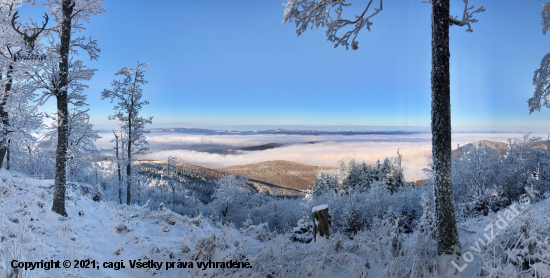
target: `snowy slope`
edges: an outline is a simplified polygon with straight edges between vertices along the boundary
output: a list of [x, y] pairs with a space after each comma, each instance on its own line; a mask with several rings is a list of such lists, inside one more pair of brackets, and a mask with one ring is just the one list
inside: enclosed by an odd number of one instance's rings
[[[64, 260], [70, 260], [72, 266], [68, 268], [51, 269], [46, 271], [40, 269], [21, 271], [22, 277], [152, 277], [187, 277], [185, 269], [165, 269], [166, 262], [177, 262], [178, 258], [183, 260], [182, 254], [194, 248], [193, 242], [197, 242], [199, 238], [207, 238], [211, 235], [225, 236], [220, 229], [214, 227], [206, 221], [202, 221], [200, 217], [192, 219], [166, 211], [153, 211], [139, 207], [119, 205], [108, 202], [94, 202], [89, 195], [84, 195], [79, 192], [82, 188], [72, 187], [67, 190], [67, 210], [69, 217], [65, 219], [51, 211], [52, 196], [51, 191], [52, 180], [43, 181], [12, 176], [6, 172], [0, 172], [0, 277], [4, 277], [11, 269], [10, 264], [13, 259], [20, 261], [60, 260], [61, 265]], [[131, 269], [128, 260], [150, 261], [163, 262], [162, 269]], [[96, 269], [74, 269], [74, 260], [87, 260], [96, 260]], [[104, 262], [119, 262], [124, 261], [125, 269], [117, 270], [102, 267]], [[223, 253], [213, 250], [212, 260], [220, 260]], [[226, 248], [226, 253], [233, 248]]]
[[[270, 274], [275, 277], [404, 277], [395, 274], [415, 254], [407, 251], [416, 234], [400, 235], [405, 253], [398, 259], [394, 259], [391, 250], [392, 226], [373, 222], [370, 230], [361, 232], [352, 241], [340, 235], [333, 235], [331, 239], [318, 243], [303, 244], [290, 241], [288, 235], [279, 235], [269, 232], [265, 225], [251, 226], [240, 231], [230, 226], [224, 226], [200, 217], [192, 219], [168, 211], [144, 207], [120, 205], [106, 201], [94, 202], [91, 197], [92, 188], [81, 185], [71, 185], [67, 192], [67, 211], [70, 217], [64, 218], [51, 212], [52, 180], [39, 180], [20, 177], [0, 170], [0, 277], [9, 277], [15, 273], [10, 264], [14, 259], [21, 262], [60, 261], [59, 268], [49, 269], [19, 270], [19, 277], [214, 277], [222, 276], [265, 277]], [[476, 240], [484, 236], [486, 226], [498, 220], [498, 213], [473, 219], [459, 223], [463, 253], [470, 251]], [[458, 272], [448, 257], [436, 258], [437, 274], [427, 273], [426, 277], [477, 277], [480, 271], [482, 254], [474, 253], [474, 258], [462, 272]], [[519, 216], [509, 223], [509, 227], [517, 226], [514, 222], [535, 221], [547, 226], [550, 213], [550, 200], [546, 199], [529, 207], [521, 212], [527, 216]], [[198, 263], [209, 262], [247, 262], [251, 268], [231, 268], [199, 267]], [[75, 268], [75, 260], [95, 260], [95, 268]], [[145, 268], [131, 268], [130, 259], [157, 263]], [[482, 253], [501, 240], [508, 240], [505, 230]], [[125, 268], [116, 270], [108, 263], [123, 262]], [[540, 278], [549, 273], [543, 272], [548, 262], [540, 262]], [[62, 264], [67, 259], [71, 264], [71, 268], [64, 268]], [[166, 264], [174, 263], [173, 268], [166, 270]], [[465, 262], [462, 257], [457, 263], [461, 267]]]

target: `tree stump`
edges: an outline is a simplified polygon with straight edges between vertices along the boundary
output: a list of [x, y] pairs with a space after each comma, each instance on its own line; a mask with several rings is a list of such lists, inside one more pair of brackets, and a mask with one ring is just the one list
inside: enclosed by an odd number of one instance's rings
[[328, 211], [328, 205], [325, 204], [312, 208], [313, 224], [313, 229], [314, 239], [316, 243], [317, 234], [319, 231], [320, 236], [323, 237], [329, 238], [329, 228], [331, 224], [331, 218]]

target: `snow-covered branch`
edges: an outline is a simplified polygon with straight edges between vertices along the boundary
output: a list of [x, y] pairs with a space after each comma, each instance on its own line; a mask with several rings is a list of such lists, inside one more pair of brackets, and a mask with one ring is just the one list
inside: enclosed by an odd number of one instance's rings
[[550, 29], [550, 2], [546, 2], [548, 3], [543, 4], [543, 8], [541, 12], [542, 20], [543, 29], [542, 31], [545, 36], [546, 32]]
[[468, 28], [465, 32], [473, 32], [473, 29], [471, 29], [471, 23], [475, 23], [479, 21], [473, 17], [473, 14], [483, 12], [486, 10], [482, 6], [474, 10], [474, 6], [472, 6], [468, 7], [468, 1], [470, 0], [463, 0], [464, 4], [465, 4], [462, 19], [460, 20], [459, 21], [458, 16], [453, 17], [449, 15], [450, 24], [453, 25], [464, 26], [468, 26]]
[[[535, 70], [533, 80], [533, 85], [535, 85], [535, 89], [534, 96], [528, 100], [528, 105], [530, 114], [536, 110], [540, 112], [541, 104], [549, 108], [550, 108], [550, 103], [549, 99], [550, 91], [550, 53], [547, 53], [542, 59], [539, 69]], [[546, 2], [548, 3], [543, 4], [543, 8], [541, 12], [543, 29], [542, 28], [542, 33], [545, 35], [550, 28], [550, 2]]]
[[[360, 30], [364, 28], [370, 31], [370, 27], [373, 23], [369, 20], [382, 10], [382, 0], [380, 0], [379, 7], [374, 9], [370, 14], [368, 12], [374, 0], [370, 0], [363, 11], [360, 15], [355, 15], [355, 20], [348, 20], [342, 18], [343, 7], [347, 7], [351, 5], [344, 2], [346, 0], [320, 0], [316, 1], [300, 0], [289, 0], [284, 6], [285, 10], [282, 23], [288, 22], [295, 22], [297, 28], [296, 32], [298, 36], [307, 30], [309, 25], [311, 29], [315, 28], [327, 26], [326, 36], [328, 41], [335, 42], [334, 48], [341, 44], [349, 50], [349, 40], [351, 37], [351, 46], [353, 50], [358, 49], [358, 43], [356, 38]], [[344, 33], [341, 38], [336, 35], [339, 30], [348, 25], [353, 25], [353, 29]], [[332, 10], [336, 14], [334, 20], [330, 14]]]
[[96, 60], [99, 58], [99, 54], [101, 51], [97, 43], [97, 40], [92, 40], [91, 36], [88, 38], [88, 42], [84, 41], [87, 39], [84, 37], [79, 37], [77, 38], [71, 42], [72, 46], [77, 47], [79, 47], [87, 52], [90, 57], [90, 61], [92, 60]]
[[530, 109], [530, 114], [536, 110], [540, 111], [541, 106], [541, 102], [546, 107], [550, 108], [550, 103], [549, 99], [550, 91], [550, 53], [547, 53], [543, 58], [539, 69], [535, 70], [533, 80], [533, 84], [536, 88], [533, 96], [528, 101], [529, 111]]

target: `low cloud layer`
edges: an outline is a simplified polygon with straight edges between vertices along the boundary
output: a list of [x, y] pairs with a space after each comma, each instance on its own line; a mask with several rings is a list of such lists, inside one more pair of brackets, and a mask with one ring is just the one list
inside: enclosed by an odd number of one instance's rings
[[[422, 179], [426, 177], [422, 170], [431, 161], [431, 134], [395, 135], [335, 136], [299, 136], [277, 135], [243, 135], [207, 136], [166, 133], [157, 133], [148, 135], [151, 151], [142, 158], [153, 159], [165, 159], [169, 156], [174, 156], [180, 161], [212, 168], [217, 168], [255, 163], [272, 160], [285, 160], [312, 165], [323, 166], [338, 166], [338, 161], [344, 158], [354, 158], [359, 162], [364, 161], [368, 164], [374, 164], [377, 160], [395, 156], [398, 148], [404, 159], [404, 173], [407, 180], [416, 179]], [[524, 134], [510, 133], [458, 133], [453, 135], [453, 150], [459, 145], [464, 145], [474, 141], [483, 140], [506, 142], [508, 138], [522, 138]], [[279, 143], [285, 146], [261, 151], [242, 151], [235, 155], [227, 155], [195, 151], [192, 146], [203, 145], [220, 145], [238, 148], [267, 144], [268, 143]], [[100, 134], [104, 136], [97, 144], [104, 147], [114, 144], [109, 142], [112, 136], [107, 134]], [[545, 134], [532, 134], [536, 136], [545, 136]]]

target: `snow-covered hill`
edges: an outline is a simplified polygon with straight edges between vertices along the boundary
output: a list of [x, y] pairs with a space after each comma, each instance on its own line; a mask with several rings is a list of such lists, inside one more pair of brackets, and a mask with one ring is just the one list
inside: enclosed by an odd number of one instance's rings
[[[0, 277], [12, 277], [6, 274], [13, 272], [11, 263], [14, 259], [20, 262], [60, 261], [59, 268], [47, 270], [42, 269], [26, 270], [19, 270], [20, 277], [190, 277], [205, 271], [197, 271], [198, 267], [194, 262], [195, 273], [177, 268], [177, 261], [189, 261], [188, 257], [192, 255], [196, 244], [215, 237], [228, 238], [236, 238], [237, 234], [236, 230], [224, 229], [198, 217], [193, 219], [164, 210], [160, 211], [134, 206], [119, 205], [111, 202], [93, 201], [91, 196], [83, 193], [91, 191], [89, 187], [80, 185], [72, 185], [67, 192], [67, 211], [70, 217], [64, 218], [51, 211], [52, 196], [51, 191], [52, 180], [38, 180], [18, 177], [7, 172], [0, 172]], [[235, 246], [226, 246], [217, 250], [207, 250], [200, 254], [194, 254], [202, 260], [220, 261], [228, 253], [234, 252]], [[144, 262], [164, 263], [158, 268], [131, 268], [129, 260]], [[90, 260], [95, 261], [95, 265], [86, 263], [87, 268], [75, 268], [75, 261]], [[116, 270], [107, 263], [123, 263], [125, 268]], [[175, 262], [174, 269], [166, 270], [166, 262]], [[68, 268], [63, 267], [65, 259], [72, 265]]]
[[[0, 170], [0, 277], [222, 277], [409, 277], [414, 273], [419, 277], [476, 277], [480, 274], [509, 274], [520, 268], [511, 261], [531, 258], [537, 270], [536, 277], [550, 277], [550, 249], [548, 242], [550, 206], [550, 200], [544, 200], [523, 209], [517, 206], [518, 214], [502, 230], [497, 227], [501, 213], [468, 220], [459, 224], [461, 233], [463, 257], [455, 263], [460, 267], [468, 264], [460, 273], [448, 257], [436, 257], [430, 260], [418, 246], [417, 232], [410, 234], [397, 234], [391, 221], [371, 222], [370, 229], [359, 233], [351, 240], [337, 234], [327, 241], [305, 244], [291, 241], [289, 236], [271, 233], [263, 224], [239, 230], [202, 217], [190, 218], [159, 208], [120, 205], [107, 201], [92, 201], [95, 189], [90, 186], [72, 184], [67, 191], [67, 211], [69, 216], [65, 218], [51, 212], [53, 180], [39, 180], [26, 178]], [[508, 249], [510, 261], [482, 267], [482, 263], [498, 257], [490, 252], [510, 242], [516, 244]], [[485, 239], [486, 227], [493, 223], [494, 241], [479, 249], [479, 239]], [[54, 262], [54, 267], [45, 271], [46, 262]], [[466, 256], [466, 252], [472, 252], [473, 258]], [[18, 263], [21, 269], [13, 270]]]

